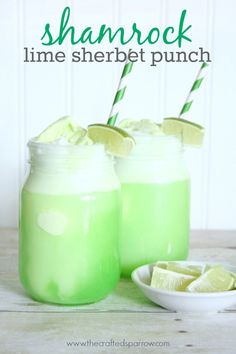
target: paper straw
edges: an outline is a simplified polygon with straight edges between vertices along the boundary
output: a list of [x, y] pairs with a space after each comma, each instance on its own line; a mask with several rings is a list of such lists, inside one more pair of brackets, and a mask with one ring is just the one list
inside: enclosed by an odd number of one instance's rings
[[[126, 81], [127, 77], [128, 74], [132, 71], [133, 63], [134, 62], [129, 62], [128, 57], [127, 55], [127, 59], [123, 69], [122, 73], [117, 90], [112, 106], [107, 124], [114, 126], [116, 122], [118, 115], [119, 115], [120, 105], [123, 98], [124, 97], [127, 85]], [[129, 54], [130, 52], [132, 50], [129, 50]]]
[[179, 117], [180, 117], [184, 114], [189, 111], [194, 100], [196, 92], [197, 92], [201, 85], [205, 75], [205, 69], [210, 65], [204, 62], [201, 66], [199, 71], [190, 91], [184, 104], [181, 111], [180, 112]]

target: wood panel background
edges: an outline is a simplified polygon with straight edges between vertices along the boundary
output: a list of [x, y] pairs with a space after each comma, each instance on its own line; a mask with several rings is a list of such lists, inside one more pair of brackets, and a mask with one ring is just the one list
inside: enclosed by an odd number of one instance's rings
[[[1, 109], [0, 128], [0, 159], [1, 163], [0, 186], [0, 227], [15, 227], [18, 222], [19, 191], [25, 176], [27, 155], [26, 142], [52, 121], [66, 114], [73, 114], [83, 126], [95, 121], [104, 122], [107, 118], [122, 66], [115, 63], [23, 63], [23, 46], [43, 50], [40, 41], [45, 23], [50, 22], [52, 27], [58, 28], [61, 12], [66, 5], [71, 7], [72, 23], [79, 29], [89, 25], [96, 29], [103, 23], [115, 27], [122, 25], [128, 29], [134, 21], [144, 30], [156, 26], [163, 26], [178, 22], [181, 11], [187, 8], [187, 21], [192, 24], [192, 44], [187, 44], [186, 49], [193, 50], [203, 47], [211, 52], [213, 61], [209, 68], [207, 76], [187, 118], [205, 126], [206, 134], [203, 149], [186, 149], [185, 154], [192, 178], [192, 201], [191, 224], [192, 228], [207, 229], [236, 229], [236, 186], [236, 118], [234, 105], [236, 96], [235, 43], [235, 24], [236, 2], [232, 0], [148, 0], [144, 1], [138, 0], [79, 0], [63, 1], [9, 0], [0, 2], [0, 42], [1, 46], [0, 63], [0, 105]], [[151, 67], [146, 63], [136, 63], [122, 107], [121, 117], [148, 118], [159, 120], [166, 116], [174, 116], [178, 114], [199, 67], [199, 63], [162, 63], [156, 67]], [[88, 49], [97, 50], [111, 50], [115, 45], [101, 45]], [[71, 49], [68, 44], [61, 48], [69, 54]], [[156, 46], [156, 50], [165, 50], [163, 44]]]

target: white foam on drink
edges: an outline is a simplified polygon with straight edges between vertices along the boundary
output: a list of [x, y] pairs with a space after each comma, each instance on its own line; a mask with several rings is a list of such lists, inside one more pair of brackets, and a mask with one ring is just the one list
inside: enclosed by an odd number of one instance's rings
[[175, 181], [187, 179], [189, 176], [182, 157], [182, 145], [180, 140], [176, 137], [163, 135], [164, 136], [152, 136], [140, 133], [133, 135], [136, 141], [136, 144], [129, 156], [125, 158], [117, 158], [116, 170], [121, 183], [169, 183]]
[[75, 145], [59, 143], [55, 144], [36, 143], [34, 140], [29, 143], [30, 153], [30, 158], [31, 168], [30, 173], [24, 187], [28, 192], [51, 195], [82, 194], [94, 192], [107, 191], [118, 189], [120, 185], [113, 166], [113, 159], [105, 153], [104, 146], [99, 144], [89, 145]]

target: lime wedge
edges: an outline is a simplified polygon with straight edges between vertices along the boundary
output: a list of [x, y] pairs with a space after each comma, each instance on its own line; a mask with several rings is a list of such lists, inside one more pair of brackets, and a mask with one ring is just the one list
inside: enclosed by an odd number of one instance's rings
[[66, 116], [59, 119], [47, 127], [36, 139], [39, 142], [49, 143], [54, 141], [65, 135], [72, 133], [74, 130], [74, 125], [72, 117], [68, 116]]
[[183, 264], [173, 262], [169, 262], [167, 266], [167, 270], [173, 271], [179, 273], [189, 275], [191, 275], [195, 277], [199, 277], [202, 273], [202, 268], [201, 266], [189, 265], [187, 266]]
[[116, 156], [127, 156], [135, 145], [135, 140], [127, 132], [120, 128], [115, 127], [104, 124], [95, 124], [88, 126], [88, 137], [95, 143], [100, 143], [105, 145], [107, 151], [112, 154]]
[[160, 289], [169, 290], [180, 291], [184, 291], [188, 285], [196, 279], [196, 277], [189, 275], [174, 272], [169, 270], [163, 269], [157, 266], [154, 266], [152, 276], [151, 282], [151, 286]]
[[235, 279], [233, 275], [222, 267], [217, 266], [211, 268], [204, 273], [197, 279], [187, 286], [186, 291], [193, 292], [215, 292], [231, 290], [234, 288], [235, 284]]
[[163, 269], [167, 269], [167, 267], [168, 263], [160, 262], [158, 262], [154, 265]]
[[224, 270], [223, 266], [220, 264], [206, 264], [204, 269], [204, 273], [213, 268], [215, 268], [213, 269], [219, 268]]
[[165, 118], [162, 124], [162, 130], [164, 134], [170, 135], [174, 135], [180, 137], [183, 143], [183, 144], [195, 146], [201, 146], [203, 141], [204, 133], [204, 128], [201, 126], [191, 122], [190, 121], [179, 118]]

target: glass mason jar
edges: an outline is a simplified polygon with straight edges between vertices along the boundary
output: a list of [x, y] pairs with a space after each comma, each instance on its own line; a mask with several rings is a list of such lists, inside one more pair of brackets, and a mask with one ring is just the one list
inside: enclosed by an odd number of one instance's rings
[[190, 183], [188, 174], [183, 160], [182, 145], [179, 139], [171, 136], [151, 136], [133, 135], [136, 141], [136, 145], [130, 155], [125, 158], [119, 158], [116, 165], [117, 169], [117, 173], [121, 183], [122, 205], [122, 215], [120, 235], [120, 252], [122, 275], [129, 276], [134, 269], [139, 266], [145, 264], [163, 260], [181, 260], [186, 259], [188, 253], [189, 231]]
[[71, 305], [95, 302], [105, 297], [116, 285], [120, 276], [120, 269], [118, 247], [118, 233], [120, 213], [120, 185], [114, 169], [112, 159], [106, 154], [102, 145], [78, 146], [47, 144], [42, 144], [30, 141], [28, 145], [30, 152], [30, 172], [22, 191], [21, 200], [20, 223], [19, 268], [21, 282], [31, 297], [39, 301], [45, 302]]

